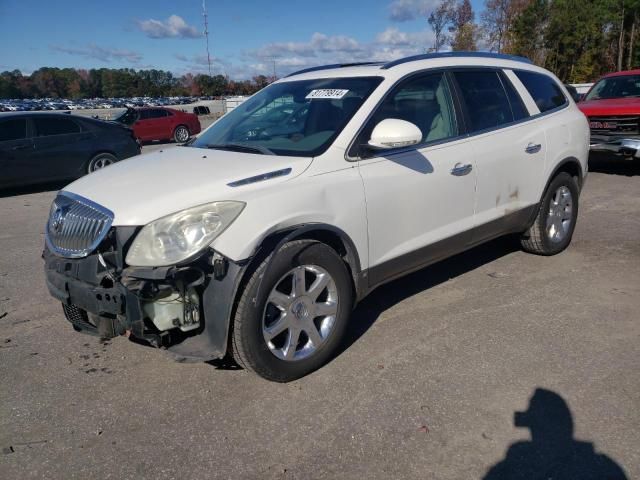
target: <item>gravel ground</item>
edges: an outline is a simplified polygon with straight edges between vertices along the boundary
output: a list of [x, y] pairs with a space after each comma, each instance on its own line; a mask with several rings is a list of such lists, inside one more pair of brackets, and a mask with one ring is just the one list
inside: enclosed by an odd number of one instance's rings
[[[43, 226], [54, 191], [6, 192], [0, 200], [0, 383], [0, 479], [258, 478], [263, 479], [371, 478], [440, 479], [523, 478], [539, 478], [588, 478], [595, 464], [609, 473], [622, 469], [627, 478], [640, 478], [640, 169], [637, 165], [606, 162], [594, 163], [583, 194], [577, 229], [570, 249], [553, 258], [523, 254], [511, 239], [500, 239], [377, 289], [357, 308], [342, 352], [329, 364], [310, 376], [289, 384], [271, 384], [225, 363], [178, 364], [159, 351], [118, 338], [106, 343], [75, 333], [63, 318], [61, 308], [46, 292], [42, 269]], [[514, 426], [514, 412], [528, 410], [528, 415], [516, 423], [530, 428]], [[521, 476], [504, 474], [510, 468]]]

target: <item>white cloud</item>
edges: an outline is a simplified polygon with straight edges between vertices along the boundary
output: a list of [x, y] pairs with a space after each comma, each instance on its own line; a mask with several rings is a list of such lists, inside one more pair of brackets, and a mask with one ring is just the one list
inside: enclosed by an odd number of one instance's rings
[[389, 18], [394, 21], [399, 22], [404, 22], [422, 18], [426, 21], [428, 16], [437, 6], [439, 2], [438, 0], [394, 0], [389, 7]]
[[137, 22], [139, 29], [145, 33], [150, 38], [158, 39], [165, 38], [197, 38], [203, 35], [197, 28], [186, 23], [184, 19], [177, 15], [171, 15], [165, 22], [153, 19], [141, 20]]
[[97, 60], [107, 63], [119, 60], [123, 60], [133, 64], [139, 63], [143, 56], [138, 53], [128, 50], [103, 47], [94, 44], [90, 44], [85, 47], [65, 47], [54, 45], [50, 46], [51, 50]]
[[278, 42], [268, 44], [256, 50], [245, 52], [241, 68], [246, 72], [250, 72], [249, 76], [259, 74], [272, 75], [274, 68], [274, 60], [278, 77], [286, 75], [296, 70], [319, 65], [338, 63], [352, 63], [368, 61], [385, 61], [425, 52], [433, 44], [433, 35], [430, 31], [406, 32], [392, 27], [378, 34], [373, 42], [361, 42], [351, 37], [343, 35], [327, 35], [316, 31], [307, 42]]

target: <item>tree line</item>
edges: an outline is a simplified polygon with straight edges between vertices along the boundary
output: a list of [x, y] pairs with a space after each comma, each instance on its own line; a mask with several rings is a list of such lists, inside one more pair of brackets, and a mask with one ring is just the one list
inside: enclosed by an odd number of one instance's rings
[[188, 96], [250, 95], [269, 84], [272, 79], [262, 75], [255, 76], [251, 80], [235, 81], [221, 75], [212, 76], [188, 73], [178, 77], [168, 71], [158, 70], [112, 69], [104, 68], [87, 70], [83, 69], [43, 67], [35, 71], [30, 75], [23, 75], [19, 70], [0, 72], [0, 98], [68, 98], [75, 99], [90, 98]]
[[434, 33], [434, 43], [428, 49], [435, 52], [450, 48], [457, 51], [474, 51], [479, 49], [524, 56], [530, 59], [536, 64], [553, 71], [562, 81], [572, 83], [589, 82], [608, 72], [640, 67], [640, 0], [485, 0], [484, 9], [477, 19], [469, 0], [442, 0], [426, 20]]

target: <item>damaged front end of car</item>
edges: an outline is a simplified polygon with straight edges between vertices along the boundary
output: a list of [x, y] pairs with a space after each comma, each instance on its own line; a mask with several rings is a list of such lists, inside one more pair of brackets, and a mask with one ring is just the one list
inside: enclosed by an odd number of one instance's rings
[[[51, 295], [61, 301], [65, 315], [75, 330], [105, 338], [125, 335], [153, 346], [165, 349], [182, 361], [205, 361], [223, 357], [226, 353], [229, 324], [233, 302], [245, 265], [231, 261], [207, 246], [198, 250], [196, 254], [170, 265], [132, 265], [128, 263], [130, 253], [146, 227], [112, 226], [113, 215], [109, 210], [82, 197], [62, 191], [53, 202], [46, 232], [46, 245], [43, 253], [47, 285]], [[189, 227], [194, 224], [192, 214], [190, 224], [186, 223], [184, 213], [180, 225]], [[147, 250], [139, 243], [137, 251]], [[168, 239], [164, 238], [165, 245], [158, 248], [167, 248]]]

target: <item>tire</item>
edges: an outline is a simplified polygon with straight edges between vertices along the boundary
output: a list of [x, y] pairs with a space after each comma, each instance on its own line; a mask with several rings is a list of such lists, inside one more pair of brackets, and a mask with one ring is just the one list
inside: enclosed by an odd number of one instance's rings
[[564, 250], [570, 244], [576, 223], [579, 205], [579, 190], [576, 180], [566, 172], [560, 172], [553, 179], [546, 190], [540, 205], [539, 210], [534, 222], [527, 232], [521, 237], [522, 248], [529, 253], [548, 256], [557, 254]]
[[189, 130], [186, 126], [182, 125], [180, 125], [176, 127], [174, 131], [173, 138], [176, 143], [184, 143], [189, 140], [190, 136], [190, 134]]
[[[285, 382], [297, 379], [321, 367], [333, 356], [342, 339], [353, 304], [353, 295], [351, 278], [344, 262], [333, 249], [322, 243], [310, 240], [300, 240], [288, 243], [264, 260], [252, 275], [240, 295], [234, 317], [230, 345], [231, 354], [239, 365], [270, 381]], [[296, 282], [294, 278], [304, 278], [305, 282]]]
[[118, 160], [114, 155], [107, 153], [100, 153], [93, 157], [90, 161], [87, 166], [87, 173], [91, 173], [102, 168], [104, 168], [118, 161]]

